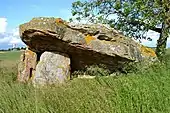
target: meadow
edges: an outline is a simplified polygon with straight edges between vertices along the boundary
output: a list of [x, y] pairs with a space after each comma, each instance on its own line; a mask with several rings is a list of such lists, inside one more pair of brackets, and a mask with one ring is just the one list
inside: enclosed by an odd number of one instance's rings
[[119, 76], [98, 76], [93, 79], [84, 79], [76, 78], [61, 86], [58, 86], [38, 88], [33, 87], [31, 84], [21, 84], [16, 81], [17, 71], [17, 65], [19, 58], [21, 52], [12, 52], [0, 53], [0, 113], [170, 113], [170, 49], [169, 49], [164, 59], [166, 64], [155, 64], [146, 70], [127, 74], [122, 74]]

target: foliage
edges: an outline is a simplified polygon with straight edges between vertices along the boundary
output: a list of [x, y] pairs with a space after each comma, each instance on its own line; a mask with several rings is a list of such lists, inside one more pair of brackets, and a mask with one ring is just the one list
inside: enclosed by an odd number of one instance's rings
[[[123, 32], [126, 36], [135, 38], [136, 39], [146, 39], [146, 35], [147, 31], [149, 30], [153, 30], [161, 34], [157, 44], [157, 53], [158, 57], [164, 55], [165, 53], [166, 44], [169, 32], [170, 24], [170, 4], [169, 0], [86, 0], [84, 1], [78, 1], [73, 3], [72, 6], [72, 15], [76, 17], [77, 20], [86, 19], [93, 23], [100, 23], [109, 24], [110, 26], [115, 28]], [[150, 38], [154, 38], [156, 37], [150, 37], [146, 40], [153, 40]]]

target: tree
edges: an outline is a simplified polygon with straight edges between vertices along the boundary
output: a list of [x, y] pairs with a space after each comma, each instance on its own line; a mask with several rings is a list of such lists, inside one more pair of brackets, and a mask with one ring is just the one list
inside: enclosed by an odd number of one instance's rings
[[123, 34], [129, 37], [132, 37], [139, 40], [144, 39], [151, 40], [151, 38], [146, 38], [146, 33], [150, 30], [156, 31], [156, 32], [160, 33], [160, 36], [157, 42], [157, 44], [156, 53], [159, 59], [160, 59], [164, 56], [166, 47], [167, 40], [170, 30], [170, 1], [168, 0], [91, 0], [81, 1], [73, 2], [72, 5], [72, 15], [76, 17], [77, 20], [86, 19], [90, 22], [94, 23], [98, 23], [109, 24], [110, 26], [123, 32]]
[[20, 47], [17, 47], [14, 49], [19, 50], [20, 50]]
[[11, 48], [8, 48], [8, 51], [11, 51]]

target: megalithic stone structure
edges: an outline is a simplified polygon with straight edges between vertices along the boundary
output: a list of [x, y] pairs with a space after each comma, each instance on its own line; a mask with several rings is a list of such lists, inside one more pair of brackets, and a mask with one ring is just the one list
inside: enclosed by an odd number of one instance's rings
[[157, 59], [155, 52], [151, 49], [144, 46], [125, 36], [116, 30], [105, 25], [99, 24], [79, 24], [69, 23], [65, 21], [60, 18], [53, 18], [40, 17], [36, 18], [33, 18], [30, 22], [20, 25], [19, 29], [20, 31], [20, 36], [22, 40], [25, 44], [29, 46], [29, 50], [25, 51], [21, 58], [21, 62], [19, 66], [18, 79], [20, 81], [27, 81], [31, 80], [35, 83], [41, 84], [46, 83], [44, 84], [57, 83], [62, 83], [67, 80], [68, 76], [70, 75], [70, 71], [79, 70], [83, 69], [87, 66], [95, 64], [104, 64], [109, 70], [113, 72], [119, 70], [119, 71], [124, 67], [126, 63], [133, 62], [152, 61], [153, 59]]

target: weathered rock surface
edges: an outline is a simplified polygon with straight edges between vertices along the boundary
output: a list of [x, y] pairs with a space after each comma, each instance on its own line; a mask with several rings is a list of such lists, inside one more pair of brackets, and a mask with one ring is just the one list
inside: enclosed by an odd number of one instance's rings
[[20, 34], [21, 38], [30, 48], [32, 50], [36, 52], [51, 51], [55, 51], [68, 54], [71, 60], [71, 64], [72, 70], [82, 69], [85, 65], [98, 64], [105, 64], [109, 69], [114, 70], [122, 67], [124, 62], [139, 61], [143, 60], [146, 57], [156, 57], [155, 53], [151, 49], [148, 53], [144, 53], [147, 48], [142, 46], [131, 39], [125, 37], [115, 30], [99, 24], [73, 24], [67, 23], [57, 18], [45, 18], [39, 17], [41, 18], [33, 18], [30, 22], [20, 25]]
[[[62, 83], [69, 78], [70, 74], [70, 66], [72, 71], [82, 69], [86, 66], [94, 64], [103, 64], [108, 67], [109, 70], [114, 71], [121, 70], [124, 65], [129, 62], [137, 62], [154, 58], [156, 58], [155, 52], [151, 49], [143, 46], [137, 43], [131, 39], [127, 38], [117, 31], [104, 25], [98, 24], [76, 24], [68, 23], [58, 18], [45, 18], [39, 17], [41, 18], [33, 18], [30, 22], [20, 25], [20, 36], [23, 42], [28, 46], [30, 50], [26, 51], [25, 55], [26, 57], [21, 58], [21, 63], [20, 65], [18, 77], [20, 81], [27, 81], [31, 78], [33, 78], [34, 83], [45, 84]], [[36, 73], [34, 70], [38, 60], [39, 62], [36, 68]], [[27, 57], [26, 53], [29, 53]], [[43, 53], [41, 57], [39, 56]]]
[[33, 83], [36, 84], [44, 85], [47, 84], [61, 84], [65, 82], [70, 79], [70, 57], [69, 59], [68, 55], [62, 53], [54, 52], [56, 53], [48, 52], [44, 52], [41, 56], [39, 61], [36, 67], [35, 78], [34, 76]]
[[33, 78], [34, 78], [36, 65], [37, 60], [37, 56], [36, 53], [30, 50], [25, 50], [22, 54], [20, 58], [20, 61], [18, 67], [18, 78], [17, 76], [18, 81], [23, 82], [27, 82]]

